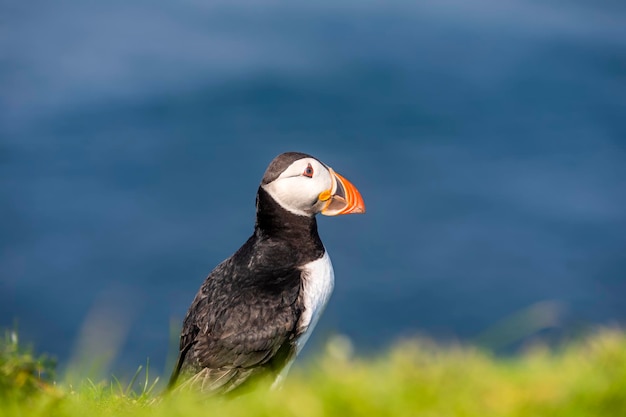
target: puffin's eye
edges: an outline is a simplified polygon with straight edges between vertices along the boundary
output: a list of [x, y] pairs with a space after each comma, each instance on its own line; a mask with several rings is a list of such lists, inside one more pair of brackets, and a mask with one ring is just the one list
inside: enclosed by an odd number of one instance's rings
[[314, 173], [313, 166], [312, 168], [310, 162], [304, 171], [302, 175], [307, 177], [312, 178]]

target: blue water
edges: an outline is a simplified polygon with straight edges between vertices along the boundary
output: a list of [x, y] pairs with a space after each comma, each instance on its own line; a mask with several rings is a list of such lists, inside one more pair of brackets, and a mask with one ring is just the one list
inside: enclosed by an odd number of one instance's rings
[[70, 0], [57, 4], [41, 1], [0, 7], [0, 327], [18, 322], [22, 338], [59, 358], [63, 367], [89, 349], [110, 350], [116, 369], [133, 369], [148, 357], [158, 371], [165, 366], [172, 326], [177, 327], [206, 273], [240, 246], [253, 230], [255, 192], [266, 165], [278, 153], [294, 150], [312, 153], [352, 181], [361, 191], [368, 209], [367, 215], [319, 219], [320, 233], [336, 267], [336, 290], [308, 350], [317, 350], [331, 333], [346, 334], [360, 352], [385, 347], [398, 338], [418, 334], [472, 341], [501, 320], [544, 300], [559, 306], [556, 328], [564, 330], [592, 324], [626, 322], [626, 6], [620, 1], [477, 1], [369, 2], [180, 1], [118, 1], [94, 3]]

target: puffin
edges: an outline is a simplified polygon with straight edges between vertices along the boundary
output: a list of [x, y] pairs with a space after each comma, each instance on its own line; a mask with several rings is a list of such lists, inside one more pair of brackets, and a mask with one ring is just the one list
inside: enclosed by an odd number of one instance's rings
[[193, 388], [204, 393], [217, 395], [241, 392], [255, 382], [267, 377], [274, 387], [279, 386], [313, 330], [328, 301], [334, 286], [334, 273], [331, 261], [318, 233], [316, 215], [333, 216], [366, 212], [363, 198], [355, 186], [327, 165], [311, 155], [298, 152], [288, 152], [279, 155], [271, 161], [262, 178], [256, 197], [256, 218], [253, 234], [234, 254], [222, 262], [209, 274], [194, 298], [184, 319], [180, 337], [178, 358], [168, 385], [170, 389]]

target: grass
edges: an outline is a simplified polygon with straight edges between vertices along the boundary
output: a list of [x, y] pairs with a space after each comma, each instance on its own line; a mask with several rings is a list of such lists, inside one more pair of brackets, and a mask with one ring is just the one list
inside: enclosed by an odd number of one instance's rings
[[37, 357], [19, 348], [17, 341], [7, 337], [0, 351], [0, 416], [164, 416], [300, 416], [304, 417], [333, 416], [450, 416], [460, 417], [553, 416], [583, 417], [594, 416], [626, 417], [626, 333], [616, 329], [601, 329], [581, 340], [553, 349], [537, 346], [520, 355], [505, 358], [492, 356], [485, 351], [470, 347], [438, 345], [428, 340], [413, 340], [400, 343], [385, 353], [375, 357], [351, 357], [338, 343], [319, 358], [292, 373], [281, 390], [268, 391], [264, 386], [232, 400], [208, 399], [190, 392], [160, 396], [155, 390], [155, 381], [143, 373], [126, 385], [113, 381], [96, 383], [86, 379], [76, 387], [54, 382], [52, 364], [44, 357]]

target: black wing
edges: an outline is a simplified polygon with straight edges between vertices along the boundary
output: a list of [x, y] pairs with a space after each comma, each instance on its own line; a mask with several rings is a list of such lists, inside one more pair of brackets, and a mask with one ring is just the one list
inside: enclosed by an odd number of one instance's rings
[[[181, 375], [184, 380], [183, 386], [195, 386], [205, 392], [220, 393], [228, 392], [268, 372], [277, 373], [295, 353], [295, 340], [298, 333], [297, 325], [301, 312], [297, 302], [300, 291], [300, 271], [288, 262], [283, 262], [288, 253], [260, 257], [254, 258], [249, 247], [250, 241], [234, 255], [218, 266], [209, 276], [194, 299], [184, 321], [180, 342], [180, 355], [169, 385], [174, 385]], [[274, 265], [262, 264], [259, 259], [283, 259]]]

